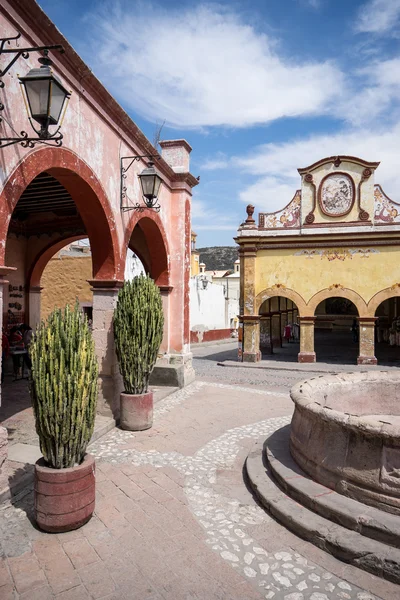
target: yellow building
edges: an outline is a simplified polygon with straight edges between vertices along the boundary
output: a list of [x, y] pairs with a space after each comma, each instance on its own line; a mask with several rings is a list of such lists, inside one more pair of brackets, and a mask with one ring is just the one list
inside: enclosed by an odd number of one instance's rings
[[197, 234], [192, 231], [191, 234], [191, 277], [198, 275], [200, 273], [199, 258], [200, 254], [198, 250], [196, 248], [196, 242]]
[[298, 171], [301, 176], [301, 188], [285, 208], [274, 213], [259, 213], [258, 226], [253, 218], [254, 206], [247, 206], [248, 217], [239, 229], [236, 241], [240, 247], [241, 267], [240, 334], [239, 359], [253, 363], [260, 360], [263, 347], [267, 350], [280, 345], [291, 322], [294, 330], [300, 326], [298, 362], [315, 362], [317, 357], [314, 346], [314, 330], [330, 333], [340, 330], [350, 337], [352, 330], [354, 342], [359, 342], [357, 364], [376, 364], [375, 347], [378, 340], [392, 343], [393, 336], [399, 338], [400, 322], [396, 301], [400, 296], [400, 205], [391, 200], [374, 181], [375, 171], [380, 164], [348, 156], [338, 156], [324, 159]]
[[46, 319], [50, 312], [56, 308], [63, 308], [68, 304], [73, 305], [77, 299], [83, 310], [88, 314], [88, 318], [92, 317], [92, 311], [93, 293], [88, 282], [92, 277], [92, 257], [89, 245], [75, 243], [67, 246], [58, 252], [48, 263], [43, 273], [41, 280], [42, 293], [41, 294], [41, 315], [43, 319]]

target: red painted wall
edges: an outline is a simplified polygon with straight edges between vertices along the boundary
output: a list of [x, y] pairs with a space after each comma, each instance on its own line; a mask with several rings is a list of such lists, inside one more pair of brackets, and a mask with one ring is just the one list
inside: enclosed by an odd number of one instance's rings
[[231, 338], [232, 329], [216, 329], [214, 330], [210, 330], [201, 332], [197, 331], [190, 331], [190, 342], [195, 343], [208, 342], [222, 340]]

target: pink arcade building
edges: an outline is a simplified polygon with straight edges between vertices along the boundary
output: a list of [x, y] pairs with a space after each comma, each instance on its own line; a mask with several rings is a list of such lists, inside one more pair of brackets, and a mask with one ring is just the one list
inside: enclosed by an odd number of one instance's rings
[[[5, 328], [16, 322], [29, 323], [33, 328], [40, 320], [41, 275], [50, 258], [64, 246], [75, 240], [89, 238], [92, 257], [93, 331], [100, 368], [100, 393], [98, 407], [100, 413], [117, 415], [121, 384], [114, 350], [112, 319], [118, 291], [123, 283], [125, 263], [128, 247], [135, 252], [160, 289], [164, 306], [165, 328], [157, 369], [163, 381], [182, 386], [194, 379], [190, 351], [189, 296], [192, 188], [199, 182], [189, 171], [190, 145], [184, 140], [162, 141], [160, 154], [93, 74], [34, 0], [2, 0], [0, 7], [0, 55], [1, 61], [0, 120], [0, 318]], [[40, 112], [44, 97], [46, 101], [45, 116]], [[50, 82], [43, 83], [46, 74], [50, 74]], [[49, 109], [48, 94], [53, 94]]]

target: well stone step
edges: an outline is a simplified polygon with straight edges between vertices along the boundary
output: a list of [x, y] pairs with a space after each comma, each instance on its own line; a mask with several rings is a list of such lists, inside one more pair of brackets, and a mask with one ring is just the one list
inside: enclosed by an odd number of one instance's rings
[[271, 469], [272, 474], [286, 493], [307, 508], [332, 521], [349, 529], [356, 531], [362, 535], [396, 547], [400, 549], [400, 517], [366, 505], [336, 492], [312, 480], [297, 464], [292, 457], [289, 449], [290, 425], [278, 430], [269, 437], [265, 445], [266, 456]]
[[250, 486], [266, 510], [279, 521], [296, 534], [343, 561], [349, 563], [373, 574], [398, 584], [400, 583], [400, 549], [388, 545], [380, 541], [366, 537], [357, 532], [329, 520], [303, 506], [280, 489], [272, 474], [271, 469], [266, 460], [263, 441], [259, 441], [254, 445], [246, 460], [246, 470]]

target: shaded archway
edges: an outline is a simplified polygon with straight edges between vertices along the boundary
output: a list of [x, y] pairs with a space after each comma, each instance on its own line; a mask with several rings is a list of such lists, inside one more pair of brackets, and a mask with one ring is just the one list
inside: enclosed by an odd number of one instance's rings
[[299, 349], [300, 336], [299, 317], [299, 309], [295, 302], [285, 296], [276, 295], [263, 300], [258, 310], [260, 317], [260, 351], [263, 358], [286, 361], [297, 361]]
[[400, 366], [400, 298], [397, 292], [392, 289], [390, 297], [386, 290], [377, 295], [371, 307], [376, 305], [378, 299], [382, 300], [376, 307], [374, 315], [375, 318], [374, 325], [375, 356], [379, 365], [396, 366]]
[[146, 271], [160, 287], [165, 287], [169, 285], [169, 251], [167, 239], [162, 222], [158, 214], [148, 210], [143, 215], [136, 213], [131, 217], [127, 230], [125, 240], [125, 248], [130, 248], [140, 259]]
[[15, 169], [7, 181], [0, 196], [0, 242], [0, 264], [4, 264], [6, 240], [12, 221], [12, 216], [22, 195], [30, 184], [39, 176], [44, 173], [59, 182], [73, 200], [84, 226], [85, 231], [90, 240], [93, 254], [93, 278], [104, 280], [118, 278], [123, 270], [119, 256], [117, 234], [113, 215], [106, 195], [103, 188], [92, 169], [73, 152], [63, 148], [45, 148], [34, 151], [26, 156]]
[[314, 348], [316, 355], [317, 361], [332, 364], [357, 364], [359, 353], [359, 312], [357, 307], [353, 301], [346, 297], [335, 295], [322, 299], [315, 308], [314, 333]]

